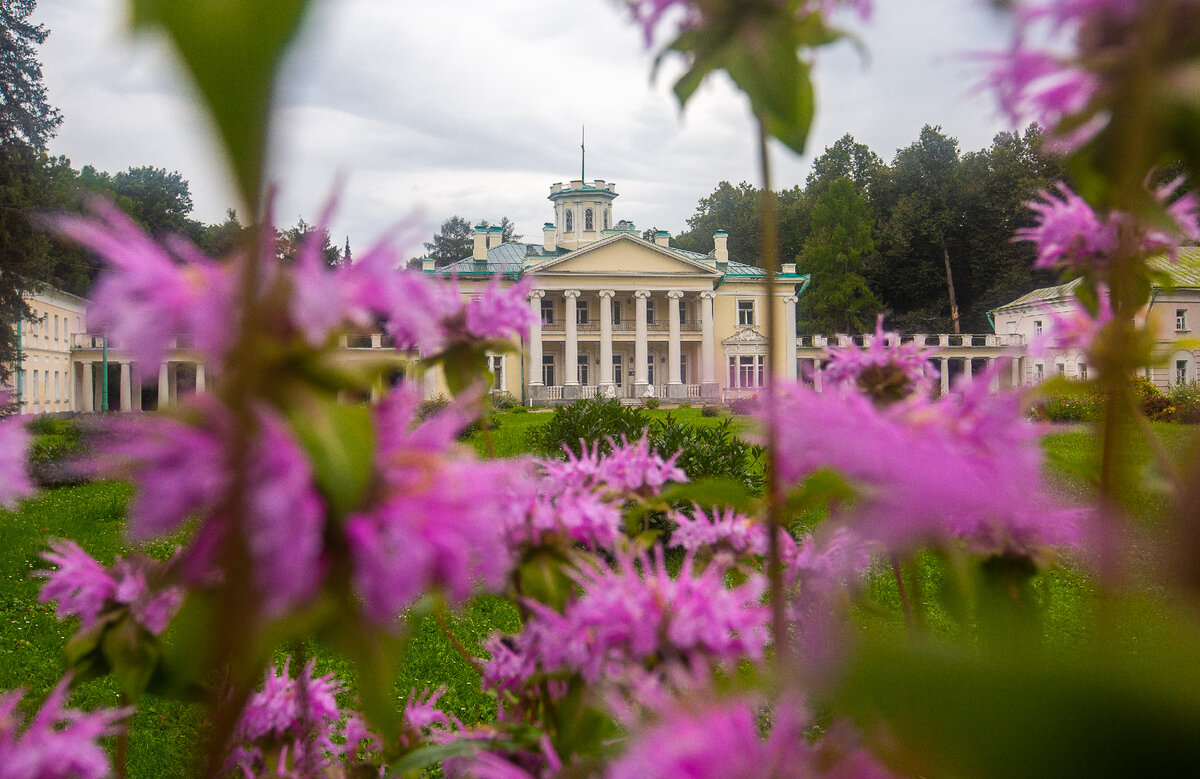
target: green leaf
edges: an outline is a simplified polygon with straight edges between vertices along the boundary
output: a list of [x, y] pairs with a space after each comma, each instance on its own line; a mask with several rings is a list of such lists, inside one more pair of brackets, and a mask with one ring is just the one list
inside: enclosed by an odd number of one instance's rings
[[128, 614], [105, 633], [102, 643], [102, 650], [120, 690], [131, 701], [138, 700], [153, 676], [162, 653], [155, 638], [139, 626], [132, 616]]
[[430, 767], [450, 758], [465, 757], [479, 753], [488, 747], [494, 746], [494, 742], [471, 739], [461, 739], [447, 743], [423, 746], [408, 753], [403, 757], [389, 766], [388, 778], [400, 777], [408, 772]]
[[177, 50], [209, 110], [228, 157], [240, 193], [246, 206], [257, 214], [264, 173], [270, 111], [276, 75], [286, 49], [295, 36], [309, 4], [308, 0], [132, 0], [132, 21], [135, 28], [156, 28], [164, 31]]
[[718, 506], [727, 506], [743, 512], [751, 511], [755, 505], [756, 500], [743, 483], [726, 477], [710, 477], [691, 482], [672, 484], [661, 492], [658, 497], [660, 502], [667, 505], [693, 502], [705, 507]]
[[796, 489], [787, 496], [784, 504], [785, 512], [792, 515], [800, 514], [813, 508], [828, 506], [835, 503], [847, 503], [853, 501], [857, 494], [852, 485], [838, 472], [832, 469], [824, 468], [815, 471]]
[[317, 484], [334, 514], [344, 516], [360, 506], [373, 482], [374, 468], [374, 435], [370, 410], [366, 406], [341, 404], [331, 397], [310, 395], [288, 415], [292, 429], [311, 459]]

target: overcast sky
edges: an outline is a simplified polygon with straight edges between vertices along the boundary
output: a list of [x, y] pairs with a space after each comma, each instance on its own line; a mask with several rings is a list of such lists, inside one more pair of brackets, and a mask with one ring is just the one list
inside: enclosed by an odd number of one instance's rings
[[[711, 79], [682, 114], [669, 89], [679, 68], [671, 64], [651, 82], [652, 54], [614, 0], [443, 0], [435, 2], [331, 0], [318, 2], [285, 73], [275, 136], [272, 178], [280, 186], [279, 222], [292, 225], [300, 215], [312, 221], [339, 173], [346, 177], [345, 193], [331, 231], [337, 244], [347, 235], [361, 249], [389, 225], [417, 213], [431, 234], [441, 220], [455, 213], [474, 221], [510, 216], [527, 240], [540, 241], [541, 224], [552, 217], [548, 185], [579, 177], [580, 125], [587, 125], [587, 177], [617, 182], [614, 217], [679, 233], [702, 198], [721, 180], [758, 182], [753, 129], [744, 100], [723, 77]], [[197, 219], [217, 222], [235, 202], [227, 174], [190, 89], [162, 41], [127, 35], [122, 1], [114, 0], [41, 0], [35, 17], [52, 31], [41, 55], [50, 100], [65, 116], [51, 152], [112, 172], [146, 164], [178, 171], [190, 181]], [[980, 0], [876, 0], [875, 18], [861, 32], [870, 56], [867, 62], [847, 43], [827, 51], [818, 62], [818, 115], [806, 156], [775, 148], [776, 189], [803, 183], [812, 158], [847, 131], [889, 161], [897, 148], [913, 142], [924, 124], [939, 124], [967, 150], [982, 148], [1005, 126], [986, 96], [971, 94], [978, 72], [968, 53], [1004, 47], [1006, 31]]]

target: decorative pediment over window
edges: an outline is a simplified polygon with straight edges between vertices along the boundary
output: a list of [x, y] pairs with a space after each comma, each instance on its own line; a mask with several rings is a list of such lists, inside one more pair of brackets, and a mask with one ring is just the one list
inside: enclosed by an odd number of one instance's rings
[[726, 354], [761, 354], [766, 352], [768, 344], [767, 338], [752, 327], [742, 327], [729, 337], [722, 341]]

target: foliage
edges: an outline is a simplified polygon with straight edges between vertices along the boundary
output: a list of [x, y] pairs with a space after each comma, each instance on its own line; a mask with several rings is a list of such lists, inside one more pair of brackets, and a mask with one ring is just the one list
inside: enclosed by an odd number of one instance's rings
[[704, 417], [719, 417], [721, 414], [721, 407], [713, 404], [707, 404], [701, 407], [701, 415]]
[[529, 448], [536, 453], [551, 456], [561, 456], [565, 449], [577, 456], [582, 454], [581, 441], [590, 447], [599, 446], [602, 453], [611, 452], [611, 439], [633, 441], [642, 438], [651, 421], [642, 407], [624, 405], [617, 399], [592, 398], [556, 407], [549, 421], [528, 433]]
[[[520, 241], [523, 236], [515, 234], [515, 225], [507, 216], [503, 216], [495, 226], [500, 227], [502, 232], [502, 242], [506, 243]], [[479, 224], [487, 229], [493, 226], [488, 220], [482, 220]]]
[[[327, 228], [308, 224], [304, 219], [300, 218], [295, 226], [280, 232], [277, 244], [277, 258], [284, 263], [290, 263], [294, 262], [302, 246], [320, 230], [320, 252], [322, 260], [327, 267], [334, 267], [343, 262], [344, 252], [332, 244], [330, 234]], [[231, 213], [227, 216], [233, 219], [236, 224], [236, 214]]]
[[5, 108], [0, 114], [0, 145], [24, 147], [42, 152], [62, 121], [61, 113], [48, 102], [40, 64], [37, 59], [36, 48], [45, 42], [49, 32], [43, 25], [31, 23], [36, 6], [36, 0], [8, 0], [0, 6], [0, 67], [4, 73], [0, 80], [0, 104]]
[[653, 449], [665, 455], [679, 453], [675, 463], [694, 481], [709, 479], [724, 479], [742, 484], [752, 493], [762, 489], [763, 469], [763, 447], [746, 443], [738, 437], [728, 417], [715, 426], [704, 426], [677, 421], [669, 412], [665, 418], [653, 421], [647, 433]]
[[812, 333], [841, 333], [864, 332], [871, 328], [882, 305], [869, 288], [864, 276], [875, 251], [871, 235], [874, 223], [869, 203], [849, 178], [842, 177], [830, 182], [819, 196], [811, 217], [811, 234], [797, 260], [797, 270], [812, 275], [812, 284], [799, 301], [797, 316], [802, 330]]
[[758, 211], [758, 189], [744, 181], [735, 187], [727, 181], [721, 181], [712, 193], [699, 201], [695, 215], [687, 219], [688, 229], [673, 240], [674, 246], [686, 250], [707, 253], [713, 249], [713, 235], [718, 230], [725, 230], [728, 234], [727, 245], [730, 257], [744, 263], [757, 265], [759, 252]]
[[747, 415], [753, 413], [759, 406], [759, 402], [756, 396], [742, 397], [731, 399], [727, 404], [731, 413], [739, 415]]
[[1100, 420], [1103, 410], [1104, 396], [1090, 387], [1086, 389], [1082, 388], [1069, 392], [1060, 392], [1044, 395], [1030, 412], [1033, 419], [1052, 422], [1095, 422]]
[[1171, 386], [1166, 394], [1170, 402], [1171, 418], [1175, 421], [1187, 424], [1200, 424], [1200, 383], [1193, 381]]
[[643, 404], [645, 408], [653, 410], [658, 408], [660, 404], [658, 398], [651, 397], [646, 399]]
[[435, 233], [431, 241], [424, 244], [428, 257], [435, 259], [435, 265], [439, 267], [462, 259], [472, 254], [473, 244], [473, 229], [471, 225], [465, 218], [455, 215], [442, 222], [439, 232]]
[[510, 411], [518, 408], [522, 408], [519, 400], [510, 393], [506, 392], [490, 393], [489, 399], [492, 410], [497, 411]]

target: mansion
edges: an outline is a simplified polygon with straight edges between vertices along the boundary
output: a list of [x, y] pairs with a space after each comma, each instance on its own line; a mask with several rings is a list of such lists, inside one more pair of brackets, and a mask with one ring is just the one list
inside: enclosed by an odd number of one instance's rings
[[[874, 335], [796, 335], [796, 307], [811, 278], [787, 262], [769, 285], [763, 269], [729, 256], [725, 231], [715, 231], [712, 250], [705, 254], [673, 247], [665, 231], [646, 241], [631, 222], [614, 218], [615, 187], [611, 182], [576, 180], [549, 188], [555, 221], [545, 223], [541, 243], [505, 242], [500, 227], [475, 227], [472, 254], [440, 268], [426, 258], [420, 272], [455, 280], [462, 296], [479, 295], [492, 282], [509, 285], [526, 280], [535, 323], [527, 339], [513, 342], [512, 350], [489, 355], [494, 393], [508, 393], [527, 406], [560, 404], [591, 397], [709, 403], [723, 402], [761, 391], [768, 371], [821, 388], [821, 370], [828, 346], [868, 345]], [[133, 411], [163, 407], [188, 394], [204, 391], [213, 379], [199, 355], [179, 341], [158, 366], [141, 366], [118, 346], [87, 330], [87, 300], [48, 288], [28, 297], [35, 319], [15, 326], [21, 357], [12, 387], [22, 413]], [[955, 375], [969, 379], [999, 362], [999, 369], [990, 373], [993, 390], [1036, 382], [1051, 375], [1088, 378], [1086, 359], [1071, 349], [1032, 355], [1027, 347], [1054, 327], [1053, 314], [1073, 307], [1073, 284], [1038, 289], [990, 312], [995, 332], [982, 334], [910, 334], [899, 337], [929, 348], [944, 392], [950, 391]], [[1199, 351], [1190, 327], [1200, 321], [1200, 249], [1183, 250], [1176, 261], [1152, 260], [1172, 283], [1155, 289], [1142, 319], [1155, 328], [1161, 364], [1145, 374], [1159, 387], [1196, 380]], [[342, 355], [349, 360], [371, 359], [391, 346], [381, 333], [350, 333], [341, 338]], [[441, 374], [429, 370], [420, 382], [425, 398], [448, 393]], [[768, 299], [773, 297], [779, 341], [767, 342]]]

